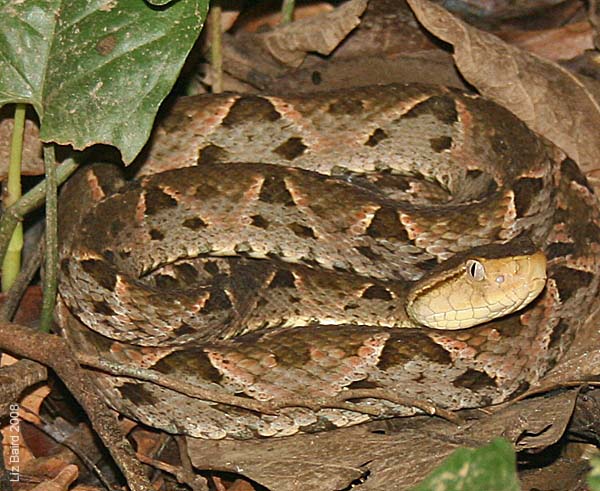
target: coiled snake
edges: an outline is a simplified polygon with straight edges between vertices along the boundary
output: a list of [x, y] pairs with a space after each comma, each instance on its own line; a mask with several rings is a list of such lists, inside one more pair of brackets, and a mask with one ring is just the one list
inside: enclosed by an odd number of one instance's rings
[[61, 268], [59, 321], [74, 349], [134, 368], [146, 368], [214, 393], [259, 401], [307, 401], [265, 412], [190, 396], [149, 381], [99, 373], [95, 379], [113, 408], [160, 429], [205, 438], [244, 438], [278, 436], [343, 427], [378, 417], [415, 414], [419, 401], [452, 410], [497, 404], [529, 388], [557, 361], [597, 300], [600, 232], [597, 198], [573, 161], [502, 108], [483, 99], [447, 89], [412, 85], [395, 85], [291, 98], [225, 95], [195, 98], [181, 102], [158, 131], [147, 153], [146, 176], [126, 184], [107, 165], [85, 169], [67, 185], [61, 198]]

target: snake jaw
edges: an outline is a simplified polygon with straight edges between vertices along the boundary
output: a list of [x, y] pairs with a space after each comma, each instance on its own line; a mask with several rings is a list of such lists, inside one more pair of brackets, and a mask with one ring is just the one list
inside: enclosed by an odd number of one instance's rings
[[529, 278], [528, 285], [529, 292], [521, 304], [512, 311], [516, 311], [524, 307], [534, 300], [541, 293], [545, 286], [547, 277], [546, 270], [547, 263], [545, 255], [540, 251], [535, 254], [530, 256], [526, 256], [527, 276]]
[[409, 316], [418, 324], [435, 329], [452, 330], [469, 328], [509, 314], [524, 308], [540, 294], [546, 284], [546, 257], [540, 250], [532, 254], [489, 259], [485, 258], [470, 259], [450, 274], [446, 273], [439, 282], [434, 280], [411, 297], [406, 309]]

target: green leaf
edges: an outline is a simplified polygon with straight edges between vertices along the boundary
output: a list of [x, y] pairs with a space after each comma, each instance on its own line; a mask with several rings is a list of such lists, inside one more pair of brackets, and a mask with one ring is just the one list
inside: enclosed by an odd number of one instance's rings
[[77, 149], [82, 149], [95, 143], [111, 144], [120, 148], [125, 163], [133, 160], [148, 138], [156, 111], [176, 79], [182, 66], [202, 27], [208, 6], [208, 0], [180, 0], [163, 7], [153, 6], [142, 0], [26, 0], [19, 2], [12, 0], [0, 0], [0, 105], [12, 102], [23, 102], [33, 104], [42, 122], [40, 137], [44, 140], [73, 145]]
[[478, 449], [459, 449], [455, 451], [419, 485], [412, 490], [416, 491], [519, 491], [520, 487], [516, 472], [516, 459], [512, 447], [506, 440], [498, 438], [486, 446]]
[[600, 455], [596, 455], [591, 459], [590, 463], [592, 467], [587, 479], [589, 487], [590, 487], [590, 491], [600, 491]]
[[20, 102], [33, 104], [38, 114], [42, 114], [41, 93], [51, 40], [55, 24], [54, 16], [60, 2], [52, 1], [43, 2], [39, 1], [16, 2], [9, 0], [0, 0], [0, 61], [0, 106], [13, 102]]

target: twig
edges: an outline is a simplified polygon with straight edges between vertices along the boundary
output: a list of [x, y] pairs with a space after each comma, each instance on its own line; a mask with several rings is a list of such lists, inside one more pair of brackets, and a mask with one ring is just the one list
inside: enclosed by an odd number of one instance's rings
[[208, 486], [206, 480], [202, 476], [194, 474], [190, 475], [180, 467], [146, 456], [138, 452], [137, 457], [141, 462], [154, 468], [175, 476], [178, 482], [180, 483], [189, 485], [194, 491], [203, 490], [207, 490]]
[[290, 398], [273, 401], [259, 401], [202, 388], [150, 369], [127, 366], [119, 363], [115, 363], [87, 354], [78, 354], [78, 358], [81, 364], [115, 375], [133, 378], [150, 382], [190, 397], [194, 398], [241, 408], [264, 414], [276, 414], [278, 410], [290, 407], [304, 407], [316, 411], [325, 408], [337, 408], [380, 417], [380, 411], [375, 408], [348, 403], [352, 399], [374, 399], [387, 400], [396, 404], [420, 409], [427, 414], [439, 416], [456, 424], [462, 423], [462, 419], [452, 412], [425, 401], [402, 397], [392, 391], [381, 389], [358, 389], [341, 391], [338, 395], [328, 398]]
[[460, 424], [464, 421], [457, 414], [439, 407], [429, 402], [416, 399], [403, 397], [390, 390], [380, 389], [353, 389], [345, 391], [340, 394], [345, 400], [354, 399], [372, 398], [377, 399], [386, 400], [402, 406], [415, 407], [432, 416], [436, 415], [456, 424]]
[[187, 484], [193, 491], [204, 491], [208, 490], [208, 484], [205, 478], [196, 474], [195, 474], [189, 454], [187, 445], [187, 441], [185, 437], [181, 435], [176, 435], [175, 438], [179, 453], [181, 462], [181, 469], [177, 475], [178, 481], [183, 484]]
[[573, 380], [556, 383], [545, 384], [531, 389], [510, 400], [498, 405], [492, 407], [495, 409], [507, 407], [530, 397], [536, 396], [560, 389], [569, 388], [579, 388], [583, 386], [590, 386], [595, 387], [600, 386], [600, 380], [588, 380], [582, 379], [580, 380]]
[[51, 328], [54, 310], [58, 281], [58, 267], [57, 214], [57, 184], [56, 161], [54, 148], [54, 144], [44, 144], [44, 158], [46, 189], [46, 198], [45, 215], [46, 219], [45, 236], [45, 262], [43, 282], [43, 292], [42, 305], [40, 317], [40, 329], [45, 332], [49, 332]]
[[267, 414], [275, 414], [275, 412], [268, 403], [261, 402], [227, 394], [219, 394], [214, 391], [200, 388], [194, 385], [149, 369], [127, 366], [119, 363], [115, 363], [87, 354], [77, 354], [78, 359], [81, 364], [114, 375], [127, 377], [150, 382], [182, 394], [195, 398], [237, 407]]

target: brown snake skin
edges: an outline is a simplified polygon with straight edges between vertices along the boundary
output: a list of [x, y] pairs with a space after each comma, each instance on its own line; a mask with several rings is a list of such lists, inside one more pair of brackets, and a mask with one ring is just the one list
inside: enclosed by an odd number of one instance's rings
[[[61, 198], [61, 268], [59, 322], [76, 351], [135, 369], [144, 368], [215, 394], [198, 399], [146, 380], [98, 373], [95, 377], [109, 404], [122, 413], [159, 429], [204, 438], [249, 438], [287, 435], [347, 426], [378, 417], [409, 416], [429, 404], [452, 410], [493, 405], [525, 391], [555, 364], [597, 302], [600, 233], [597, 198], [573, 161], [505, 110], [480, 98], [443, 88], [395, 85], [291, 98], [228, 95], [191, 98], [178, 103], [149, 146], [141, 180], [124, 183], [109, 166], [86, 168], [67, 184]], [[546, 255], [548, 280], [544, 292], [523, 311], [468, 329], [449, 331], [408, 326], [404, 303], [408, 287], [425, 274], [462, 264], [467, 257], [509, 255], [525, 249], [542, 249]], [[225, 398], [235, 395], [239, 401], [258, 402], [296, 401], [276, 410], [262, 412], [229, 404]]]

